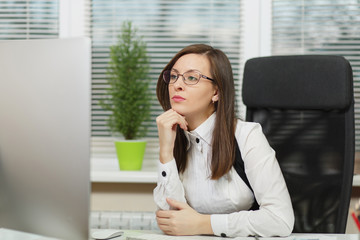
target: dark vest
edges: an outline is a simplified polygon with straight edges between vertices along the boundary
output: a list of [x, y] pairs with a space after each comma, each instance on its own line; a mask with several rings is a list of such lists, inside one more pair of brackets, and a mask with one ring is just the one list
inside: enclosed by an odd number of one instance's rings
[[[245, 172], [244, 166], [244, 162], [242, 158], [240, 150], [236, 138], [235, 139], [235, 158], [234, 165], [233, 165], [236, 171], [241, 178], [246, 184], [253, 193], [254, 193], [252, 188], [249, 182]], [[258, 210], [259, 208], [258, 202], [257, 201], [254, 194], [254, 202], [252, 206], [249, 210]]]

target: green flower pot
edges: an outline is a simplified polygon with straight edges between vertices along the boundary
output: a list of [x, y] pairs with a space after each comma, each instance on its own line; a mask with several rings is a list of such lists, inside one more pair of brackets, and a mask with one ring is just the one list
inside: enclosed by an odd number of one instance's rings
[[132, 140], [125, 140], [123, 141], [115, 141], [115, 145], [117, 154], [117, 156], [119, 163], [120, 170], [131, 171], [141, 170], [144, 155], [146, 146], [146, 141]]

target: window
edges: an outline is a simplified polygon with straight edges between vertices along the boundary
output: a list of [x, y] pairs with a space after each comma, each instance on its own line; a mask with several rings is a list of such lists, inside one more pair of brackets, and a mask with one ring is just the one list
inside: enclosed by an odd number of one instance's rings
[[100, 152], [107, 153], [115, 151], [106, 122], [109, 112], [102, 110], [97, 101], [102, 98], [106, 92], [106, 69], [109, 59], [109, 46], [116, 42], [122, 22], [130, 19], [138, 29], [139, 34], [143, 35], [148, 47], [148, 53], [151, 60], [150, 65], [151, 91], [153, 96], [151, 121], [146, 123], [148, 127], [148, 146], [146, 158], [157, 159], [158, 148], [157, 143], [157, 130], [155, 118], [163, 111], [156, 98], [156, 83], [161, 70], [178, 51], [187, 45], [197, 43], [209, 44], [224, 51], [230, 59], [237, 82], [237, 87], [239, 91], [240, 67], [240, 0], [191, 0], [185, 1], [181, 0], [135, 0], [131, 1], [119, 0], [92, 0], [91, 11], [92, 63], [92, 94], [93, 98], [92, 107], [92, 120], [93, 152]]
[[59, 17], [58, 11], [59, 5], [57, 0], [34, 0], [18, 1], [0, 0], [0, 40], [40, 39], [47, 38], [57, 38], [59, 34]]
[[345, 57], [352, 65], [354, 81], [355, 111], [355, 139], [356, 151], [360, 151], [360, 67], [360, 4], [358, 0], [345, 0], [341, 1], [327, 0], [304, 0], [300, 1], [282, 0], [273, 0], [272, 5], [272, 55], [299, 54], [319, 54], [340, 55]]
[[[131, 20], [146, 40], [151, 61], [150, 77], [152, 81], [151, 90], [154, 96], [152, 106], [152, 120], [146, 123], [149, 127], [148, 135], [151, 158], [156, 157], [157, 150], [155, 117], [162, 112], [155, 95], [156, 81], [161, 70], [174, 54], [186, 45], [194, 43], [206, 43], [222, 49], [229, 57], [233, 67], [237, 91], [240, 92], [242, 71], [242, 66], [246, 58], [263, 55], [300, 54], [330, 54], [341, 55], [349, 60], [353, 68], [355, 102], [356, 148], [360, 152], [360, 12], [360, 4], [358, 0], [304, 0], [300, 1], [284, 0], [266, 0], [252, 1], [230, 0], [85, 0], [78, 1], [64, 0], [27, 0], [19, 1], [0, 0], [0, 40], [53, 38], [86, 35], [90, 36], [93, 42], [92, 93], [92, 131], [94, 151], [107, 153], [113, 148], [106, 122], [109, 113], [102, 110], [97, 101], [105, 94], [106, 84], [106, 67], [109, 60], [109, 46], [115, 43], [122, 21]], [[271, 23], [271, 47], [264, 52], [255, 49], [268, 44], [266, 27], [260, 27]], [[271, 9], [271, 21], [262, 13]], [[238, 93], [238, 106], [241, 112], [241, 97]]]
[[[241, 0], [235, 0], [135, 0], [81, 0], [77, 1], [65, 0], [36, 0], [10, 1], [0, 0], [0, 40], [37, 39], [82, 36], [90, 36], [92, 40], [92, 124], [93, 152], [113, 155], [115, 150], [106, 123], [109, 112], [103, 111], [97, 101], [105, 95], [106, 83], [106, 69], [109, 59], [109, 46], [115, 43], [121, 25], [124, 20], [131, 20], [147, 43], [149, 55], [151, 59], [151, 69], [150, 76], [152, 80], [151, 89], [153, 96], [151, 121], [147, 122], [149, 131], [147, 136], [149, 149], [146, 155], [149, 158], [157, 158], [157, 130], [154, 118], [162, 112], [155, 95], [156, 82], [161, 70], [176, 52], [187, 45], [195, 43], [206, 43], [223, 50], [229, 57], [232, 64], [236, 82], [236, 89], [240, 91], [241, 61], [241, 24]], [[241, 100], [238, 94], [238, 105], [241, 105]]]

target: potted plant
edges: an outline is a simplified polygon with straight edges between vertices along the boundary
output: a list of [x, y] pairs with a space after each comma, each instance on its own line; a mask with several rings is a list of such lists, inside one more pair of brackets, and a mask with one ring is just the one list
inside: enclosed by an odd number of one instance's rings
[[137, 29], [133, 27], [131, 21], [124, 21], [116, 44], [110, 47], [110, 60], [107, 72], [107, 81], [109, 86], [107, 90], [107, 98], [100, 101], [100, 105], [105, 109], [111, 112], [107, 123], [114, 136], [121, 137], [121, 140], [115, 140], [115, 146], [119, 162], [120, 170], [140, 170], [141, 168], [146, 145], [146, 141], [140, 139], [146, 135], [147, 129], [142, 123], [150, 119], [151, 96], [149, 92], [149, 88], [150, 80], [148, 76], [149, 70], [149, 59], [147, 55], [147, 47], [141, 36], [137, 36]]

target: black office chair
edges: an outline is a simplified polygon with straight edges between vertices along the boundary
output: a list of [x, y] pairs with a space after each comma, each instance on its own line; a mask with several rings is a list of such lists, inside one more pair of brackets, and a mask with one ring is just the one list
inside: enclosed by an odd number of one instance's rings
[[301, 56], [275, 56], [250, 59], [245, 64], [242, 93], [244, 103], [247, 107], [246, 120], [260, 123], [266, 136], [274, 150], [286, 181], [291, 198], [295, 214], [295, 226], [293, 232], [330, 233], [345, 233], [352, 186], [354, 158], [354, 110], [352, 70], [348, 61], [338, 56], [303, 55]]

